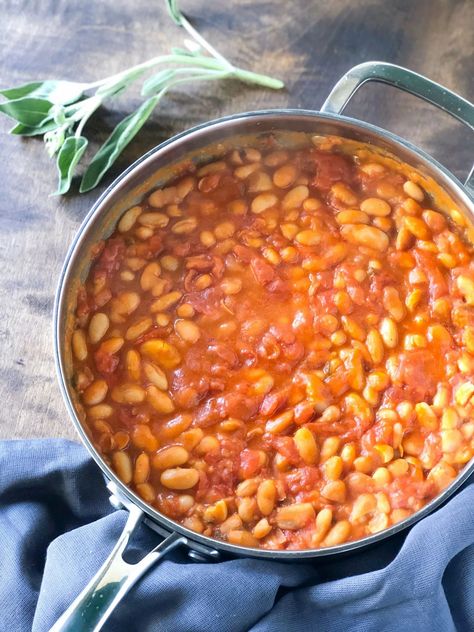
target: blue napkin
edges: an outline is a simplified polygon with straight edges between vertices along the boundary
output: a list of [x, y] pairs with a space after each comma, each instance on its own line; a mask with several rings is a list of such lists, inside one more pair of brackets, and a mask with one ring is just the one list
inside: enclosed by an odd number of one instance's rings
[[[139, 581], [112, 616], [105, 631], [240, 632], [310, 631], [327, 632], [472, 632], [474, 628], [474, 482], [470, 482], [442, 508], [418, 524], [408, 533], [391, 538], [374, 549], [343, 559], [332, 559], [323, 563], [281, 563], [241, 559], [199, 564], [191, 561], [184, 551], [176, 551]], [[125, 522], [125, 511], [112, 511], [101, 474], [82, 446], [62, 440], [0, 441], [0, 629], [10, 632], [46, 632], [95, 573], [114, 545]], [[134, 554], [143, 554], [158, 542], [157, 535], [144, 526], [135, 541]]]

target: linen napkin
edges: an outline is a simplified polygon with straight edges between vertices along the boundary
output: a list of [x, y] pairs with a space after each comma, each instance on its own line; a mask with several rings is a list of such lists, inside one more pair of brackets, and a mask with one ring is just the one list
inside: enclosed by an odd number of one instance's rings
[[[129, 593], [105, 626], [105, 631], [251, 632], [401, 632], [472, 632], [474, 628], [474, 482], [471, 478], [447, 504], [403, 534], [390, 538], [375, 548], [340, 559], [307, 563], [281, 563], [241, 558], [209, 563], [196, 563], [189, 559], [185, 551], [176, 551], [150, 570]], [[62, 440], [0, 441], [0, 630], [11, 632], [46, 632], [96, 572], [114, 545], [125, 522], [126, 512], [111, 509], [102, 474], [81, 445]], [[145, 526], [134, 539], [133, 554], [141, 556], [158, 543], [160, 537]]]

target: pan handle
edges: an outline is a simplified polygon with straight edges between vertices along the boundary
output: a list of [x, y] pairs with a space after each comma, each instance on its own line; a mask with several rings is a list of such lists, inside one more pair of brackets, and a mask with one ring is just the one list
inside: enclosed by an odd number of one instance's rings
[[[384, 83], [419, 97], [451, 115], [466, 125], [474, 132], [474, 105], [452, 91], [420, 74], [399, 66], [383, 62], [367, 62], [358, 65], [349, 70], [335, 85], [321, 108], [321, 112], [340, 114], [358, 89], [367, 82], [372, 81]], [[465, 182], [465, 186], [470, 194], [474, 197], [474, 166]]]
[[175, 547], [187, 544], [187, 538], [173, 532], [136, 564], [130, 564], [124, 561], [122, 556], [132, 535], [144, 518], [144, 512], [136, 506], [130, 504], [128, 519], [119, 539], [111, 553], [97, 573], [85, 588], [51, 628], [50, 632], [96, 632], [100, 630], [119, 602], [142, 575], [154, 564]]

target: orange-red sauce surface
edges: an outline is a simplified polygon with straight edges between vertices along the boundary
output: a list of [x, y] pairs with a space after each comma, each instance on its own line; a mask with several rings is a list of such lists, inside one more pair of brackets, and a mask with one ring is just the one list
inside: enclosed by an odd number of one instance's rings
[[166, 189], [154, 191], [123, 215], [113, 236], [99, 246], [87, 282], [78, 295], [74, 344], [74, 384], [85, 410], [85, 422], [98, 448], [122, 480], [151, 505], [192, 530], [236, 544], [273, 549], [324, 548], [381, 531], [418, 510], [448, 485], [473, 455], [474, 431], [471, 399], [474, 393], [474, 269], [471, 249], [420, 186], [380, 163], [310, 146], [292, 151], [269, 145], [267, 152], [251, 148], [232, 151], [219, 161], [191, 171]]

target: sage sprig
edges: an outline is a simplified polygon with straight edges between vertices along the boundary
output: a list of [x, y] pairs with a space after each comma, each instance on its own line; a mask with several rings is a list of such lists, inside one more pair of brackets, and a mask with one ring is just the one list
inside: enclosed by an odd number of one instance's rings
[[155, 73], [144, 80], [140, 94], [147, 99], [134, 112], [123, 119], [115, 128], [90, 161], [83, 174], [80, 186], [80, 192], [88, 191], [97, 186], [125, 148], [142, 128], [158, 104], [168, 91], [176, 86], [197, 81], [213, 81], [231, 78], [272, 89], [281, 89], [284, 85], [280, 80], [246, 70], [235, 66], [210, 45], [194, 28], [179, 9], [176, 0], [165, 0], [168, 11], [174, 22], [186, 31], [191, 38], [184, 41], [184, 47], [172, 49], [169, 54], [158, 56], [116, 74], [92, 83], [87, 83], [53, 80], [31, 82], [17, 87], [1, 90], [0, 93], [6, 100], [0, 104], [0, 112], [13, 119], [16, 123], [9, 133], [21, 136], [43, 136], [46, 148], [51, 158], [55, 156], [58, 175], [57, 195], [69, 191], [76, 170], [88, 147], [88, 140], [83, 132], [92, 115], [107, 101], [123, 92], [153, 69]]

